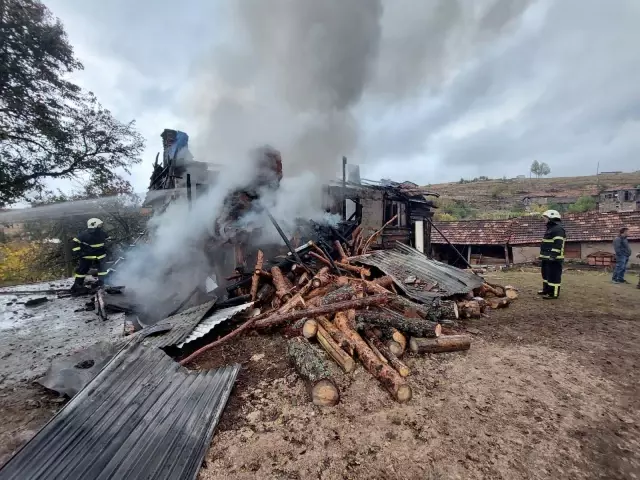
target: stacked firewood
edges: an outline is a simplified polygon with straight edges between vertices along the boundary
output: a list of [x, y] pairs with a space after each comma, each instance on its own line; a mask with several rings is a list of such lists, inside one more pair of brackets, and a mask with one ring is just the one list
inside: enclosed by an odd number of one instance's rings
[[[482, 287], [462, 298], [437, 299], [428, 305], [417, 303], [397, 293], [393, 279], [358, 263], [358, 254], [365, 253], [372, 240], [363, 241], [360, 230], [355, 229], [349, 242], [335, 241], [330, 252], [310, 241], [303, 262], [282, 263], [267, 268], [263, 252], [258, 250], [250, 285], [233, 292], [236, 296], [249, 297], [256, 307], [251, 318], [229, 337], [249, 328], [264, 331], [278, 329], [288, 338], [287, 355], [301, 377], [307, 381], [313, 403], [319, 405], [336, 405], [339, 401], [338, 376], [352, 373], [358, 360], [398, 402], [406, 402], [412, 398], [412, 390], [407, 378], [411, 371], [402, 359], [407, 353], [418, 354], [464, 351], [470, 348], [470, 336], [461, 333], [460, 319], [482, 317], [491, 308], [502, 308], [518, 295], [514, 288], [485, 283]], [[184, 361], [190, 360], [197, 352]]]

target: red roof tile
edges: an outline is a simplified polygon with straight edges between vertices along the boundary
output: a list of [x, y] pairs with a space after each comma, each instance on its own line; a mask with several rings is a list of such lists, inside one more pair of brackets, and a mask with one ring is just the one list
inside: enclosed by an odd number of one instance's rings
[[[487, 245], [491, 244], [502, 245], [506, 243], [513, 245], [534, 244], [539, 242], [545, 231], [545, 221], [540, 217], [523, 217], [511, 220], [480, 220], [445, 222], [435, 222], [436, 226], [452, 244]], [[611, 241], [619, 234], [619, 230], [623, 225], [629, 228], [628, 236], [630, 240], [640, 240], [640, 211], [634, 212], [612, 212], [606, 213], [592, 212], [577, 214], [568, 214], [564, 216], [563, 222], [569, 242], [590, 242]], [[443, 244], [447, 242], [434, 230], [432, 236], [432, 244]]]
[[[452, 244], [466, 244], [485, 245], [490, 244], [505, 245], [509, 237], [510, 227], [512, 220], [468, 220], [464, 221], [442, 221], [433, 223]], [[448, 242], [433, 228], [431, 242], [437, 244], [444, 244]]]

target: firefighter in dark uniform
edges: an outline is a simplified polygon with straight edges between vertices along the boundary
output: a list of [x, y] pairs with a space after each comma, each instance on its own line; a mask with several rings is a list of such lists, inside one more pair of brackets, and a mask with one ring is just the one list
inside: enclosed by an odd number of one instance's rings
[[561, 216], [559, 212], [555, 210], [548, 210], [544, 212], [543, 217], [547, 219], [546, 230], [540, 248], [541, 271], [543, 280], [543, 289], [537, 293], [545, 299], [558, 299], [560, 292], [566, 237], [566, 233], [561, 221]]
[[103, 229], [103, 222], [97, 218], [90, 218], [87, 223], [88, 228], [73, 239], [74, 245], [73, 252], [80, 256], [79, 262], [75, 271], [75, 281], [70, 292], [78, 294], [86, 292], [84, 285], [85, 278], [91, 268], [97, 268], [98, 280], [95, 285], [97, 287], [102, 286], [108, 271], [105, 267], [105, 260], [107, 252], [105, 245], [109, 238]]

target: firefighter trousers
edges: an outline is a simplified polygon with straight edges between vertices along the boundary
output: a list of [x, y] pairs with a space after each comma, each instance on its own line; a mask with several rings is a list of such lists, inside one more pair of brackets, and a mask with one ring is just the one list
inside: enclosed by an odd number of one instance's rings
[[86, 276], [91, 268], [97, 268], [98, 274], [98, 278], [103, 281], [108, 272], [105, 266], [104, 258], [100, 259], [90, 258], [86, 258], [82, 257], [79, 261], [77, 266], [75, 272], [76, 283], [83, 283]]
[[542, 260], [541, 267], [541, 272], [543, 280], [543, 290], [544, 294], [554, 297], [558, 297], [560, 293], [563, 265], [563, 261], [551, 260]]

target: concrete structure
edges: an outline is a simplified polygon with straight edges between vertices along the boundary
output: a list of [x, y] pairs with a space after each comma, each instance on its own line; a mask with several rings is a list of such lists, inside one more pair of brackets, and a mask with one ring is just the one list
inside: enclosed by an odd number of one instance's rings
[[[518, 264], [536, 261], [539, 253], [540, 242], [545, 230], [545, 222], [540, 216], [504, 220], [490, 221], [480, 220], [449, 222], [436, 222], [435, 225], [444, 235], [467, 259], [472, 264]], [[635, 257], [640, 251], [640, 212], [613, 212], [607, 213], [591, 212], [565, 215], [563, 223], [567, 232], [567, 241], [565, 247], [565, 261], [581, 261], [588, 262], [590, 257], [602, 257], [601, 253], [614, 253], [612, 242], [623, 225], [629, 228], [629, 240], [633, 253], [630, 264], [640, 265], [640, 259]], [[433, 254], [443, 260], [458, 264], [457, 255], [442, 236], [435, 232], [432, 236]]]
[[627, 212], [640, 211], [640, 190], [639, 186], [625, 185], [627, 186], [619, 186], [607, 189], [600, 194], [598, 208], [599, 212]]

